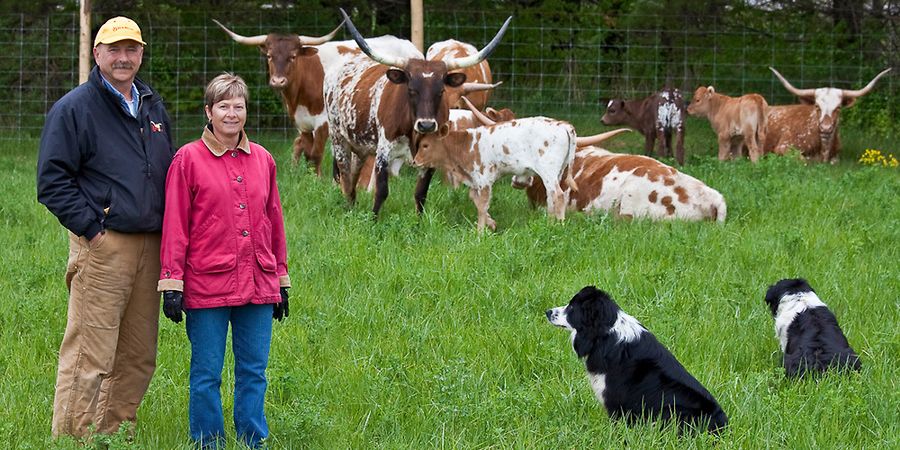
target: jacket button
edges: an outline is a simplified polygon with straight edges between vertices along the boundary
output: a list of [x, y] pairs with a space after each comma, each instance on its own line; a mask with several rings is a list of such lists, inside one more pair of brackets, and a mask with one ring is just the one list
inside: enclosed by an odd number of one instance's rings
[[236, 151], [232, 151], [234, 152], [231, 152], [231, 156], [234, 158], [236, 158], [238, 155]]
[[170, 271], [166, 271], [165, 273], [165, 277], [168, 278], [170, 277]]
[[237, 182], [240, 183], [242, 182], [243, 178], [242, 176], [238, 176], [236, 179]]
[[244, 208], [245, 210], [246, 206], [244, 203], [240, 203], [239, 206], [239, 208], [243, 210]]
[[245, 230], [243, 231], [242, 232], [242, 236], [246, 237], [247, 236], [249, 235], [249, 231]]

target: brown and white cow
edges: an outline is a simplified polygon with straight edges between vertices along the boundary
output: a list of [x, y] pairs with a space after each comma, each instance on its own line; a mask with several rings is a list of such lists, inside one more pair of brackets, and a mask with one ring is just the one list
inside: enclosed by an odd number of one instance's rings
[[[353, 156], [360, 161], [371, 155], [376, 155], [375, 172], [376, 176], [373, 212], [377, 215], [388, 194], [388, 167], [396, 163], [411, 162], [413, 156], [410, 146], [416, 136], [435, 132], [448, 121], [450, 107], [463, 93], [466, 75], [456, 70], [475, 65], [485, 59], [498, 45], [510, 22], [511, 16], [490, 43], [476, 55], [447, 61], [425, 60], [421, 54], [414, 58], [400, 56], [394, 53], [378, 51], [368, 45], [345, 12], [341, 10], [347, 29], [359, 46], [359, 50], [346, 48], [353, 62], [325, 75], [325, 99], [334, 155], [339, 167], [342, 191], [351, 203], [355, 201], [360, 164], [353, 161]], [[435, 170], [429, 168], [420, 174], [415, 196], [417, 211], [422, 212], [430, 181]]]
[[723, 161], [734, 156], [742, 156], [744, 146], [748, 147], [750, 160], [756, 163], [763, 153], [763, 147], [766, 140], [766, 111], [769, 105], [761, 95], [752, 93], [737, 97], [731, 97], [716, 93], [712, 86], [698, 88], [694, 93], [693, 98], [687, 110], [690, 115], [707, 117], [718, 137], [718, 159]]
[[[473, 45], [453, 39], [437, 42], [431, 45], [426, 52], [426, 59], [431, 61], [440, 60], [449, 62], [457, 59], [472, 56], [479, 52]], [[475, 65], [460, 69], [466, 76], [466, 81], [476, 83], [492, 84], [492, 74], [488, 60], [484, 60]], [[491, 90], [485, 90], [467, 95], [467, 97], [477, 108], [482, 109], [486, 108], [489, 99], [492, 92]], [[466, 107], [461, 100], [451, 107], [462, 109]]]
[[[578, 191], [568, 192], [568, 210], [588, 213], [603, 211], [625, 218], [648, 218], [652, 220], [678, 219], [695, 221], [706, 220], [724, 222], [727, 212], [725, 200], [721, 194], [697, 179], [649, 157], [627, 154], [616, 154], [595, 146], [587, 146], [577, 150], [572, 168]], [[525, 189], [532, 206], [545, 205], [547, 196], [542, 183], [534, 182]]]
[[269, 76], [269, 85], [280, 93], [288, 115], [293, 119], [299, 134], [293, 143], [292, 162], [297, 163], [302, 154], [314, 168], [317, 175], [321, 176], [321, 163], [328, 134], [327, 118], [324, 109], [323, 81], [327, 65], [342, 63], [339, 59], [323, 57], [319, 52], [335, 45], [355, 45], [352, 41], [348, 42], [323, 45], [332, 39], [340, 28], [342, 24], [329, 34], [316, 38], [293, 34], [270, 33], [265, 35], [246, 37], [233, 32], [218, 21], [213, 19], [235, 42], [245, 45], [259, 47], [260, 52], [267, 57]]
[[[545, 117], [533, 117], [496, 123], [484, 117], [479, 117], [485, 125], [473, 128], [452, 131], [446, 123], [438, 133], [424, 135], [418, 139], [414, 164], [420, 167], [439, 168], [450, 173], [469, 188], [469, 195], [478, 210], [477, 230], [482, 231], [486, 226], [494, 231], [497, 226], [488, 211], [492, 193], [492, 186], [501, 176], [509, 174], [521, 178], [540, 176], [546, 193], [548, 213], [564, 221], [566, 209], [565, 191], [560, 184], [572, 163], [577, 145], [598, 142], [628, 129], [618, 130], [591, 137], [577, 138], [574, 127], [566, 122]], [[564, 179], [568, 189], [579, 189], [570, 174]], [[477, 116], [479, 112], [470, 106]]]
[[859, 90], [842, 89], [829, 87], [813, 89], [799, 89], [790, 84], [775, 68], [769, 67], [786, 89], [800, 99], [802, 104], [771, 106], [768, 111], [768, 128], [765, 146], [766, 151], [783, 154], [791, 147], [799, 149], [805, 158], [825, 162], [837, 162], [840, 149], [838, 130], [841, 107], [849, 107], [860, 97], [868, 93], [882, 76], [889, 72], [891, 68], [882, 71], [863, 88]]
[[[657, 155], [663, 157], [668, 157], [673, 152], [680, 166], [684, 164], [684, 130], [685, 108], [684, 102], [681, 92], [677, 89], [665, 88], [660, 91], [643, 99], [633, 100], [612, 99], [608, 103], [606, 112], [601, 118], [601, 122], [605, 125], [624, 125], [639, 131], [645, 138], [645, 155], [650, 155], [656, 141], [658, 140]], [[676, 148], [672, 149], [674, 136]]]

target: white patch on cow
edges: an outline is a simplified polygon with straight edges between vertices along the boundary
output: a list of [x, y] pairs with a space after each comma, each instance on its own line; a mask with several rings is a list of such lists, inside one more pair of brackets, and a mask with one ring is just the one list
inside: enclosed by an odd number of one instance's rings
[[598, 401], [605, 405], [605, 400], [604, 395], [606, 387], [606, 380], [605, 382], [606, 375], [597, 373], [588, 372], [588, 378], [592, 389]]
[[841, 89], [833, 88], [819, 88], [815, 90], [815, 102], [820, 111], [819, 118], [820, 123], [825, 117], [833, 115], [835, 110], [842, 104], [843, 92]]
[[432, 78], [434, 75], [434, 73], [432, 72], [423, 72], [422, 77], [425, 78]]
[[642, 332], [647, 330], [633, 317], [622, 311], [618, 311], [617, 318], [610, 332], [617, 336], [617, 343], [629, 343], [637, 340]]
[[[657, 121], [656, 125], [658, 129], [676, 128], [681, 125], [681, 117], [679, 110], [674, 102], [666, 100], [668, 101], [659, 104], [657, 115]], [[667, 93], [663, 93], [667, 97]]]
[[781, 297], [775, 316], [775, 330], [776, 336], [779, 340], [782, 352], [786, 349], [788, 338], [787, 332], [790, 325], [799, 314], [809, 309], [826, 306], [814, 292], [810, 291], [785, 295]]

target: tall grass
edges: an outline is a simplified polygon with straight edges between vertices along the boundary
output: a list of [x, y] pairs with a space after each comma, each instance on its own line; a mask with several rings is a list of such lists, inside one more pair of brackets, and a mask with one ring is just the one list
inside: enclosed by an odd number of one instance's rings
[[[391, 180], [391, 193], [377, 222], [370, 218], [371, 196], [362, 193], [355, 207], [347, 207], [338, 189], [328, 179], [317, 179], [306, 167], [289, 165], [288, 141], [259, 137], [280, 163], [279, 180], [287, 224], [292, 305], [290, 318], [275, 325], [268, 379], [267, 407], [273, 448], [874, 448], [898, 448], [900, 397], [900, 278], [899, 274], [900, 171], [861, 166], [853, 161], [866, 146], [889, 151], [887, 138], [845, 137], [846, 156], [839, 165], [806, 165], [794, 157], [766, 157], [756, 166], [746, 161], [718, 163], [708, 125], [690, 122], [687, 171], [721, 192], [729, 204], [726, 224], [615, 220], [608, 216], [571, 214], [563, 224], [547, 219], [543, 211], [530, 209], [523, 194], [499, 182], [491, 207], [499, 231], [480, 235], [475, 232], [475, 209], [464, 190], [433, 183], [424, 216], [414, 214], [412, 172]], [[57, 351], [65, 325], [66, 299], [63, 275], [68, 243], [63, 228], [34, 198], [35, 140], [0, 146], [0, 174], [7, 191], [0, 212], [8, 242], [0, 250], [0, 402], [0, 441], [17, 448], [75, 447], [74, 442], [49, 440]], [[651, 424], [633, 427], [610, 421], [591, 393], [582, 365], [571, 350], [568, 334], [546, 323], [545, 309], [563, 304], [583, 285], [596, 284], [652, 331], [717, 398], [731, 420], [722, 437], [678, 436], [676, 429]], [[782, 277], [805, 276], [835, 313], [863, 363], [862, 372], [797, 381], [785, 380], [771, 318], [762, 300], [766, 287]], [[141, 410], [134, 442], [113, 436], [111, 448], [187, 448], [187, 401], [189, 346], [183, 327], [161, 317], [158, 368]], [[633, 134], [610, 148], [636, 152], [643, 143]], [[223, 392], [229, 417], [233, 377], [227, 369]], [[580, 130], [599, 131], [595, 123], [577, 124]]]

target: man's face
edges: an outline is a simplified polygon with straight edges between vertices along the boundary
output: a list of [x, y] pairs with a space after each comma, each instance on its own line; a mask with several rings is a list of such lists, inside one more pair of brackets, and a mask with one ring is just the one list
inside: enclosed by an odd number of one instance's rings
[[93, 49], [94, 59], [104, 77], [113, 85], [119, 84], [132, 83], [142, 63], [143, 47], [140, 43], [132, 40], [124, 40], [109, 44], [100, 44]]

